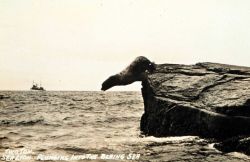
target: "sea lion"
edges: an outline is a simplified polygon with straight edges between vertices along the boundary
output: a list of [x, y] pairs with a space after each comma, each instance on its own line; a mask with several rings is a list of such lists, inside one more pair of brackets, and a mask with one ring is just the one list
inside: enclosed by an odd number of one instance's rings
[[156, 65], [145, 57], [143, 56], [139, 56], [125, 69], [119, 73], [115, 75], [110, 76], [109, 78], [102, 83], [102, 88], [100, 89], [104, 91], [108, 89], [109, 89], [114, 86], [125, 85], [131, 84], [132, 83], [136, 81], [143, 81], [146, 79], [147, 73], [151, 73], [156, 69]]

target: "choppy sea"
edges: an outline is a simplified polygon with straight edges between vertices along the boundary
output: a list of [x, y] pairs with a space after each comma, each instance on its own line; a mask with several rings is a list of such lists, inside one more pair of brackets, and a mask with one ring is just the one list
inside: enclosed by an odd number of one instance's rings
[[140, 92], [100, 92], [84, 91], [80, 92], [72, 91], [0, 91], [0, 161], [88, 161], [92, 162], [97, 161], [148, 161], [152, 162], [171, 161], [221, 161], [225, 162], [246, 161], [250, 161], [249, 157], [243, 154], [235, 152], [225, 154], [213, 148], [212, 140], [204, 139], [194, 136], [189, 136], [158, 138], [150, 136], [144, 136], [140, 131], [140, 118], [144, 112], [142, 96]]

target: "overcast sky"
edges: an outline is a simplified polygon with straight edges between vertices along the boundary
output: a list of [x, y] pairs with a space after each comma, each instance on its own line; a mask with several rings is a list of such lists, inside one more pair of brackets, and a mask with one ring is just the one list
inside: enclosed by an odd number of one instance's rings
[[[0, 90], [27, 90], [31, 87], [32, 81], [42, 82], [45, 88], [49, 90], [100, 90], [101, 84], [107, 77], [124, 69], [136, 56], [143, 55], [158, 63], [181, 63], [190, 64], [205, 61], [224, 63], [249, 66], [250, 56], [250, 0], [244, 0], [121, 0], [0, 0]], [[140, 90], [140, 83], [128, 86], [113, 88], [113, 90]]]

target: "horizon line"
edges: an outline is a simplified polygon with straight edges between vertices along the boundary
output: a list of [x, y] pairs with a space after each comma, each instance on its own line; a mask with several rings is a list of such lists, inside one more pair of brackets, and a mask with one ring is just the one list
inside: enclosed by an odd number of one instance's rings
[[23, 90], [17, 89], [15, 90], [11, 89], [13, 90], [4, 89], [0, 89], [0, 91], [32, 91], [37, 92], [35, 91], [39, 92], [54, 91], [70, 91], [74, 92], [72, 91], [85, 92], [137, 92], [142, 90], [110, 90], [106, 91], [98, 90], [47, 90], [43, 91], [39, 90]]

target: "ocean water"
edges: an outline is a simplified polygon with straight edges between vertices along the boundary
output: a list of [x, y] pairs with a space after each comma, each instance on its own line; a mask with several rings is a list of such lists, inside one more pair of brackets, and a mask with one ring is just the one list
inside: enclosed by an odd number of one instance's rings
[[55, 161], [112, 161], [193, 161], [250, 161], [249, 157], [243, 154], [235, 152], [225, 154], [213, 148], [213, 140], [204, 139], [194, 136], [189, 136], [158, 138], [150, 136], [144, 136], [140, 131], [140, 118], [143, 113], [143, 101], [140, 92], [89, 92], [39, 91], [1, 91], [0, 96], [0, 161], [9, 161], [36, 161], [40, 160]]

